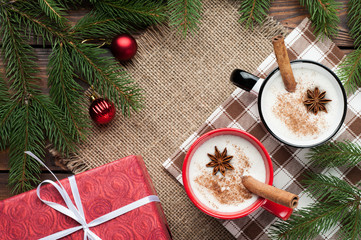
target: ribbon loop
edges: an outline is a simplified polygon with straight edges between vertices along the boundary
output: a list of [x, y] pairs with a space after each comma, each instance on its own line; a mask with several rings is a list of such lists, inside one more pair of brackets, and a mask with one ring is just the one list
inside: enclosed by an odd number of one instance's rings
[[[82, 229], [84, 232], [84, 240], [90, 239], [93, 240], [100, 240], [102, 239], [88, 228], [94, 227], [101, 224], [113, 219], [117, 217], [151, 202], [160, 202], [159, 198], [155, 195], [150, 195], [113, 211], [109, 213], [99, 217], [88, 223], [86, 221], [84, 212], [76, 181], [75, 176], [71, 176], [68, 178], [71, 189], [75, 203], [75, 206], [65, 189], [61, 183], [55, 175], [39, 158], [32, 153], [28, 151], [24, 152], [32, 157], [42, 165], [53, 175], [57, 182], [57, 183], [50, 180], [45, 180], [38, 185], [37, 190], [37, 195], [40, 200], [44, 203], [50, 207], [63, 214], [73, 219], [82, 226], [79, 226], [63, 230], [40, 239], [43, 240], [54, 240], [62, 238]], [[41, 186], [46, 183], [48, 183], [55, 187], [57, 191], [63, 199], [67, 207], [57, 203], [45, 200], [41, 198]]]

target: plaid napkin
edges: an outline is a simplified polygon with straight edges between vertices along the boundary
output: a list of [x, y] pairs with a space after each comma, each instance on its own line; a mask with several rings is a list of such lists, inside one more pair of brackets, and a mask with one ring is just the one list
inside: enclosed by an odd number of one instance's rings
[[[287, 146], [274, 139], [267, 131], [259, 119], [256, 96], [237, 88], [226, 101], [214, 111], [202, 126], [186, 140], [174, 154], [162, 164], [178, 181], [182, 183], [182, 164], [187, 151], [191, 144], [201, 135], [211, 130], [225, 127], [242, 129], [253, 135], [261, 141], [270, 154], [274, 168], [274, 186], [300, 195], [299, 208], [307, 205], [313, 200], [303, 192], [303, 188], [300, 182], [304, 177], [304, 173], [308, 171], [318, 172], [322, 170], [311, 168], [305, 155], [310, 149], [300, 149]], [[290, 60], [307, 59], [322, 63], [335, 72], [344, 55], [336, 45], [330, 39], [319, 40], [313, 35], [310, 21], [306, 17], [285, 39]], [[267, 235], [270, 225], [278, 219], [261, 208], [248, 216], [234, 220], [219, 220], [237, 239], [268, 239]], [[348, 109], [344, 125], [332, 140], [342, 140], [347, 139], [361, 144], [361, 91], [357, 92], [348, 98]], [[330, 170], [333, 174], [354, 184], [361, 180], [361, 167], [346, 168], [342, 167]], [[272, 52], [258, 68], [255, 74], [264, 79], [277, 65], [275, 56]], [[316, 239], [333, 239], [339, 227], [338, 227]]]

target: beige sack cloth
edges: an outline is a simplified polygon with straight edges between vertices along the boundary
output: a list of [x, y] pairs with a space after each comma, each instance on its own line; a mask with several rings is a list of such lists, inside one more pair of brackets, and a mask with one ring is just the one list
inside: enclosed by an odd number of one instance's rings
[[182, 186], [163, 168], [162, 164], [204, 121], [233, 91], [235, 87], [229, 82], [229, 77], [233, 69], [240, 68], [253, 73], [259, 64], [273, 51], [270, 38], [276, 35], [285, 33], [285, 29], [272, 19], [267, 19], [262, 27], [256, 26], [253, 31], [238, 22], [239, 16], [237, 11], [239, 2], [231, 1], [212, 0], [203, 2], [204, 12], [198, 34], [194, 36], [189, 36], [185, 39], [174, 31], [165, 27], [155, 30], [148, 30], [137, 37], [138, 51], [136, 56], [132, 63], [126, 66], [133, 77], [145, 92], [145, 108], [138, 113], [133, 114], [131, 118], [124, 118], [119, 112], [113, 121], [106, 126], [93, 126], [87, 143], [82, 144], [77, 157], [73, 159], [68, 159], [67, 167], [75, 173], [90, 169], [129, 155], [136, 154], [142, 155], [159, 196], [174, 239], [233, 239], [232, 235], [215, 219], [204, 214], [195, 207], [188, 198]]

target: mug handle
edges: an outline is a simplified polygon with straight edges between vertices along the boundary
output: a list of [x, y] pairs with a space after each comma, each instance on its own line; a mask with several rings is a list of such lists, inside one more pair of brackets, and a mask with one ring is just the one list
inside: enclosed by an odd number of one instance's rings
[[263, 208], [269, 212], [273, 214], [277, 217], [282, 219], [283, 220], [287, 220], [291, 215], [293, 211], [293, 209], [276, 203], [269, 200], [265, 199], [265, 203], [261, 206]]
[[251, 92], [258, 94], [259, 91], [264, 79], [259, 78], [256, 76], [250, 73], [243, 70], [237, 69], [235, 69], [231, 74], [230, 79], [233, 84], [238, 87], [246, 91]]

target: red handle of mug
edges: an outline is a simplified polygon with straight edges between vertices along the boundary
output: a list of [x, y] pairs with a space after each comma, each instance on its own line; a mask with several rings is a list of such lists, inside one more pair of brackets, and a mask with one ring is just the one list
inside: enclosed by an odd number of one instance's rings
[[280, 218], [283, 220], [287, 220], [291, 215], [293, 211], [293, 209], [276, 203], [266, 199], [264, 204], [261, 207], [273, 214], [279, 218]]

